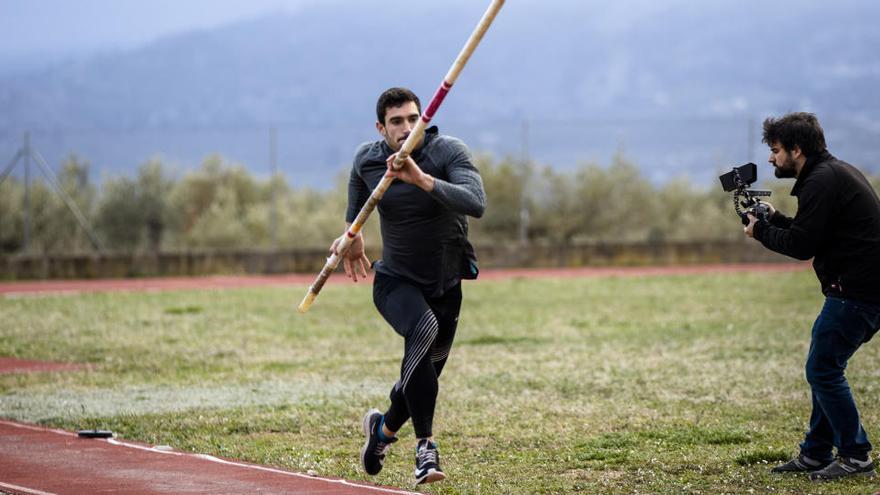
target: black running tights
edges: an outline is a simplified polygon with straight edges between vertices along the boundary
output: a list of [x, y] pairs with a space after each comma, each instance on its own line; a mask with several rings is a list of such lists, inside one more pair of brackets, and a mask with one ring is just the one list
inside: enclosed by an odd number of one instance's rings
[[385, 423], [390, 430], [398, 431], [408, 419], [412, 419], [416, 438], [426, 438], [432, 436], [432, 425], [438, 389], [438, 378], [447, 360], [456, 330], [462, 297], [460, 283], [438, 297], [426, 297], [418, 287], [405, 281], [380, 273], [376, 273], [373, 288], [374, 305], [397, 333], [404, 337], [404, 354], [399, 378], [392, 388], [390, 395], [391, 404], [385, 415]]

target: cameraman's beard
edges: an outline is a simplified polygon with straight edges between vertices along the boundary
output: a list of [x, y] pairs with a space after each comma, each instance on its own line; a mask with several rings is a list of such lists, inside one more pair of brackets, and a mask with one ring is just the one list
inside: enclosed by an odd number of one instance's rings
[[774, 172], [775, 176], [778, 178], [794, 178], [797, 176], [797, 172], [794, 160], [789, 157], [785, 161], [781, 166], [776, 166]]

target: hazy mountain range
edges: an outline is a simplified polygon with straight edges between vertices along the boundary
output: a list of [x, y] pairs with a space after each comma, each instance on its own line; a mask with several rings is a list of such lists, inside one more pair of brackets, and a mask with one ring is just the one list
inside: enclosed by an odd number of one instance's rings
[[[657, 181], [684, 174], [701, 183], [711, 181], [721, 167], [750, 160], [764, 163], [765, 148], [760, 142], [760, 122], [765, 116], [795, 110], [815, 111], [824, 122], [831, 152], [872, 172], [880, 172], [880, 56], [879, 3], [867, 1], [741, 2], [578, 2], [509, 0], [434, 120], [443, 131], [461, 137], [476, 151], [532, 159], [564, 170], [586, 160], [605, 164], [620, 150]], [[270, 169], [269, 128], [277, 127], [277, 164], [293, 185], [327, 186], [346, 165], [357, 143], [375, 138], [375, 98], [386, 86], [411, 86], [426, 104], [489, 2], [363, 2], [329, 3], [164, 38], [138, 48], [107, 51], [0, 76], [0, 164], [12, 157], [25, 130], [30, 130], [34, 144], [53, 166], [71, 152], [84, 157], [98, 174], [128, 173], [156, 153], [182, 168], [193, 167], [209, 153], [219, 153], [263, 175]]]

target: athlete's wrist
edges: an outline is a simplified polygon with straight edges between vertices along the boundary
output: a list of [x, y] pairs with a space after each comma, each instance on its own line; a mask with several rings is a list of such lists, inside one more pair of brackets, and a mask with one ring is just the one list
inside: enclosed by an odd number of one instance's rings
[[433, 191], [435, 183], [434, 177], [428, 174], [423, 171], [419, 179], [418, 186], [425, 191], [429, 192]]

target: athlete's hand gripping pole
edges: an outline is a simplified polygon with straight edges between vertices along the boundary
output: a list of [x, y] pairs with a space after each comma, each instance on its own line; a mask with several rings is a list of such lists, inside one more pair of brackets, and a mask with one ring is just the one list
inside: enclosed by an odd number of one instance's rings
[[[392, 165], [394, 169], [399, 169], [422, 138], [428, 124], [455, 82], [463, 68], [499, 12], [505, 0], [493, 0], [446, 75], [417, 124], [413, 129], [401, 147]], [[336, 252], [330, 256], [298, 308], [300, 313], [305, 313], [309, 308], [340, 261], [346, 254], [353, 240], [361, 230], [365, 222], [394, 179], [386, 176], [377, 185], [351, 225], [345, 232], [337, 246]]]

